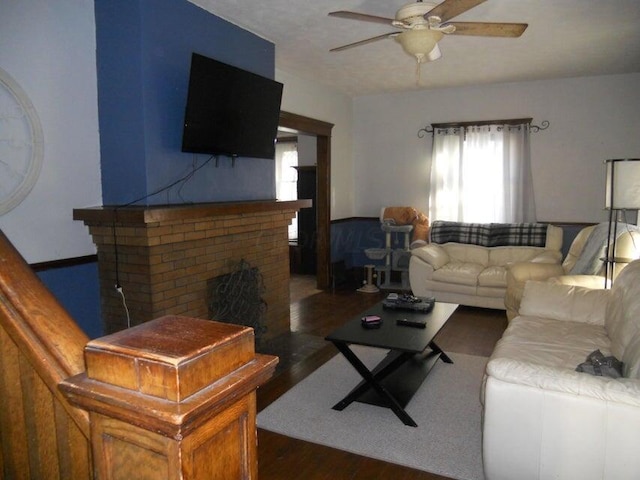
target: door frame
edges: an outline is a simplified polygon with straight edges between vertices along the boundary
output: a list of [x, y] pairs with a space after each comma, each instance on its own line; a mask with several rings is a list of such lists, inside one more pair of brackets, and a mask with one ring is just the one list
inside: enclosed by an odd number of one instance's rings
[[334, 124], [288, 112], [280, 111], [279, 128], [296, 133], [315, 135], [317, 147], [316, 168], [317, 175], [316, 184], [316, 226], [317, 244], [316, 252], [317, 272], [316, 280], [318, 289], [328, 289], [330, 285], [331, 267], [330, 215], [331, 161], [331, 132]]

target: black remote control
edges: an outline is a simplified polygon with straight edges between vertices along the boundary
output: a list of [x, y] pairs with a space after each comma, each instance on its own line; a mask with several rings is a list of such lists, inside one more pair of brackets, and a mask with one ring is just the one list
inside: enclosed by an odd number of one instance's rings
[[415, 321], [404, 319], [399, 319], [396, 321], [397, 325], [418, 328], [425, 328], [426, 326], [426, 322], [424, 321]]

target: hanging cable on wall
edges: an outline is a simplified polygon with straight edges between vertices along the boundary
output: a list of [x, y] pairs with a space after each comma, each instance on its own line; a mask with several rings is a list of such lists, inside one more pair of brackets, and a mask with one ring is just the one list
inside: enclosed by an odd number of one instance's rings
[[211, 162], [214, 157], [217, 162], [217, 156], [213, 155], [205, 160], [202, 164], [198, 165], [197, 164], [195, 155], [191, 170], [185, 175], [165, 186], [125, 204], [114, 206], [113, 211], [112, 230], [114, 247], [115, 275], [115, 282], [114, 287], [117, 293], [120, 295], [127, 320], [127, 328], [131, 328], [131, 321], [124, 291], [120, 282], [119, 261], [118, 242], [116, 228], [118, 221], [118, 213], [119, 209], [126, 208], [146, 199], [164, 192], [181, 183], [177, 193], [178, 197], [183, 201], [181, 193], [184, 186], [197, 172]]

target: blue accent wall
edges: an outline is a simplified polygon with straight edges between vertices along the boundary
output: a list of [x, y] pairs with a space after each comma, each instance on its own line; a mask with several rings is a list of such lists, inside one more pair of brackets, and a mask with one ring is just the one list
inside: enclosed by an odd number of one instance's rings
[[38, 272], [37, 275], [67, 311], [88, 337], [93, 339], [103, 335], [103, 331], [100, 307], [100, 293], [97, 262], [93, 262], [76, 266], [55, 268]]
[[[95, 0], [98, 88], [103, 204], [108, 205], [128, 203], [163, 188], [188, 174], [196, 166], [203, 164], [210, 156], [181, 153], [182, 130], [188, 86], [191, 54], [195, 52], [270, 78], [275, 78], [275, 45], [217, 17], [185, 0]], [[275, 167], [273, 159], [238, 158], [234, 163], [230, 158], [220, 157], [217, 162], [211, 161], [186, 182], [140, 202], [147, 205], [174, 203], [275, 199]]]
[[[273, 79], [275, 68], [275, 48], [273, 44], [223, 20], [184, 0], [95, 0], [98, 96], [103, 204], [109, 205], [129, 203], [175, 181], [188, 173], [194, 164], [201, 164], [209, 157], [181, 152], [182, 127], [188, 84], [191, 53], [196, 52]], [[216, 169], [214, 161], [198, 172], [180, 189], [178, 185], [165, 194], [156, 196], [140, 203], [145, 204], [251, 200], [275, 198], [275, 166], [272, 159], [238, 158], [233, 167], [230, 159], [221, 158]], [[97, 263], [55, 268], [37, 273], [40, 278], [90, 338], [103, 335], [100, 307], [99, 281]]]

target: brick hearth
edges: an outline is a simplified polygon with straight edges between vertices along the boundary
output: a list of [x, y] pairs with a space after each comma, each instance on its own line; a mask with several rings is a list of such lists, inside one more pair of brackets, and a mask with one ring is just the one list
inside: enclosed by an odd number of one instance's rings
[[265, 339], [289, 331], [289, 257], [287, 231], [288, 226], [298, 210], [312, 206], [310, 199], [284, 202], [272, 201], [217, 203], [191, 205], [131, 207], [116, 209], [112, 207], [99, 207], [74, 210], [74, 220], [84, 220], [97, 247], [103, 320], [105, 335], [128, 327], [122, 299], [114, 286], [119, 282], [125, 295], [132, 326], [166, 315], [181, 315], [199, 318], [208, 318], [207, 281], [214, 277], [228, 273], [243, 259], [259, 269], [264, 279], [265, 290], [264, 299], [267, 303]]

